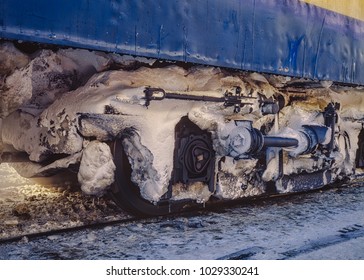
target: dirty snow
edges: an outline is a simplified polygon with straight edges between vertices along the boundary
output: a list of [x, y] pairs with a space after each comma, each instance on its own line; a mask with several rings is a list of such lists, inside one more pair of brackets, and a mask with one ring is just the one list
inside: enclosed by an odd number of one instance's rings
[[[80, 182], [87, 193], [100, 193], [113, 181], [111, 159], [108, 153], [107, 167], [103, 170], [101, 162], [91, 162], [97, 158], [88, 156], [87, 145], [90, 140], [111, 141], [129, 129], [135, 130], [140, 137], [137, 147], [142, 147], [143, 160], [149, 168], [145, 169], [132, 158], [138, 158], [134, 148], [129, 151], [128, 158], [136, 169], [131, 178], [140, 188], [145, 199], [155, 202], [167, 191], [173, 169], [174, 129], [181, 117], [186, 116], [201, 128], [211, 132], [217, 165], [222, 160], [228, 159], [222, 170], [217, 170], [216, 196], [231, 198], [260, 194], [266, 190], [261, 181], [271, 181], [277, 178], [277, 155], [270, 158], [261, 179], [254, 171], [256, 167], [253, 157], [245, 162], [251, 169], [241, 169], [235, 157], [227, 152], [230, 141], [225, 138], [234, 130], [232, 123], [238, 120], [252, 122], [252, 126], [265, 134], [292, 137], [299, 140], [298, 147], [285, 149], [285, 175], [294, 174], [304, 170], [308, 172], [323, 168], [332, 163], [338, 177], [352, 174], [357, 146], [357, 138], [361, 128], [360, 122], [364, 117], [364, 101], [361, 89], [340, 87], [325, 82], [322, 88], [307, 88], [304, 93], [294, 91], [280, 92], [280, 88], [290, 83], [293, 79], [243, 72], [229, 73], [218, 68], [197, 66], [186, 69], [174, 65], [161, 68], [150, 67], [156, 61], [140, 58], [80, 50], [64, 49], [56, 51], [41, 50], [29, 56], [20, 54], [9, 42], [0, 46], [2, 55], [7, 51], [15, 57], [6, 64], [13, 63], [13, 70], [7, 66], [1, 71], [4, 77], [1, 88], [2, 141], [20, 151], [26, 151], [33, 162], [29, 166], [29, 174], [45, 173], [47, 169], [64, 168], [81, 161], [81, 167], [89, 165], [100, 171], [107, 171], [103, 177], [97, 172], [103, 179], [99, 186], [95, 186], [95, 180], [83, 169], [79, 176]], [[305, 138], [299, 131], [305, 124], [324, 125], [322, 112], [329, 102], [341, 102], [339, 122], [336, 133], [337, 149], [327, 156], [316, 152], [319, 161], [301, 154], [308, 147]], [[226, 91], [232, 92], [239, 86], [246, 99], [239, 113], [234, 113], [232, 107], [225, 108], [222, 103], [168, 100], [152, 101], [147, 108], [144, 92], [145, 87], [162, 88], [168, 92], [219, 97], [223, 97]], [[265, 115], [264, 102], [279, 96], [286, 105], [277, 115]], [[64, 161], [59, 161], [53, 166], [45, 166], [41, 163], [53, 154], [68, 155]], [[201, 196], [203, 201], [209, 195], [201, 190]], [[117, 67], [121, 70], [109, 70]], [[140, 172], [149, 175], [143, 177]]]
[[312, 259], [316, 260], [327, 259], [347, 260], [351, 259], [364, 260], [363, 250], [364, 222], [362, 212], [364, 205], [364, 187], [359, 185], [323, 191], [248, 203], [230, 208], [220, 207], [211, 211], [202, 211], [181, 216], [150, 219], [93, 229], [82, 230], [70, 233], [60, 233], [35, 239], [31, 238], [6, 244], [0, 245], [0, 259], [7, 259], [115, 259], [121, 260], [158, 259], [164, 260], [203, 259], [207, 260], [218, 259], [257, 260], [292, 259]]
[[[1, 42], [0, 45], [0, 62], [1, 60], [0, 69], [0, 77], [8, 75], [12, 73], [16, 70], [22, 68], [28, 64], [30, 59], [28, 55], [24, 54], [15, 47], [12, 43], [8, 42]], [[0, 87], [2, 84], [2, 79], [0, 79]]]
[[122, 212], [108, 197], [97, 198], [81, 193], [77, 185], [77, 181], [76, 174], [62, 173], [59, 176], [46, 178], [26, 179], [18, 175], [16, 171], [7, 164], [0, 164], [0, 175], [2, 179], [0, 185], [0, 240], [37, 233], [103, 222], [114, 221], [120, 219], [132, 217]]
[[107, 188], [114, 182], [114, 174], [116, 169], [110, 149], [110, 148], [107, 144], [97, 141], [91, 141], [83, 150], [82, 156], [79, 169], [78, 176], [78, 182], [80, 183], [82, 191], [86, 194], [91, 195], [95, 195], [100, 196], [106, 193]]

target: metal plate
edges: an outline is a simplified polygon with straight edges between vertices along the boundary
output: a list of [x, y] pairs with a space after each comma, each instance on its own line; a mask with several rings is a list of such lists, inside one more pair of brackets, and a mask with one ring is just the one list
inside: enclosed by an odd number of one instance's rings
[[337, 12], [339, 5], [332, 11], [297, 0], [171, 0], [167, 1], [159, 0], [77, 0], [1, 0], [0, 5], [0, 37], [10, 39], [23, 40], [100, 50], [127, 54], [248, 70], [355, 84], [364, 84], [364, 22]]

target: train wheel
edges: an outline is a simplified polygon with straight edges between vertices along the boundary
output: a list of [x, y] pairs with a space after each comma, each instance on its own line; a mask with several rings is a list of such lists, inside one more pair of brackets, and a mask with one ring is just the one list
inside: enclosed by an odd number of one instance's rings
[[168, 202], [163, 202], [156, 204], [154, 204], [142, 198], [140, 192], [139, 187], [132, 182], [131, 177], [132, 170], [127, 156], [124, 150], [122, 139], [117, 139], [111, 144], [111, 148], [114, 158], [114, 162], [116, 166], [115, 181], [111, 191], [111, 195], [119, 207], [131, 213], [144, 216], [152, 216], [165, 215], [170, 213], [170, 206]]

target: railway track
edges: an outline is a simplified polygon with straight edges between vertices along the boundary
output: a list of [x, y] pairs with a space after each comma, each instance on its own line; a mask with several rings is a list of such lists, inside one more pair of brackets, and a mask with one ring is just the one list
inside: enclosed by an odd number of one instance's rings
[[29, 239], [59, 233], [89, 228], [94, 228], [132, 220], [133, 216], [121, 211], [113, 202], [109, 197], [93, 198], [82, 194], [80, 190], [71, 179], [67, 179], [67, 177], [55, 178], [51, 181], [28, 180], [21, 177], [9, 166], [2, 164], [0, 167], [0, 174], [5, 179], [1, 182], [0, 189], [0, 243], [18, 241], [25, 237]]
[[133, 217], [120, 219], [115, 221], [32, 234], [23, 239], [14, 239], [2, 240], [0, 246], [0, 256], [4, 259], [212, 259], [235, 260], [285, 259], [363, 259], [364, 222], [362, 212], [364, 204], [364, 186], [350, 186], [343, 188], [330, 189], [320, 192], [314, 192], [295, 196], [266, 199], [234, 206], [221, 208], [210, 211], [200, 211], [165, 217], [140, 219]]
[[72, 227], [62, 228], [52, 229], [54, 230], [42, 231], [36, 232], [23, 234], [0, 239], [0, 245], [15, 242], [19, 242], [23, 241], [28, 242], [37, 238], [47, 237], [54, 235], [65, 234], [88, 229], [92, 230], [95, 229], [99, 229], [103, 227], [116, 225], [124, 223], [137, 222], [143, 219], [135, 217], [133, 218], [129, 217], [131, 218], [119, 219], [110, 221], [100, 222], [92, 224], [86, 224]]
[[[335, 247], [341, 249], [343, 259], [349, 251], [347, 244], [355, 244], [364, 239], [364, 223], [362, 211], [364, 207], [364, 186], [360, 184], [342, 187], [336, 186], [323, 190], [285, 197], [268, 198], [244, 202], [238, 205], [212, 208], [163, 217], [147, 218], [140, 218], [121, 212], [111, 200], [106, 197], [94, 200], [69, 186], [48, 186], [35, 184], [28, 181], [17, 182], [9, 172], [6, 177], [9, 181], [7, 187], [0, 188], [0, 212], [2, 223], [0, 227], [0, 259], [106, 259], [111, 258], [134, 259], [296, 259], [313, 257], [324, 258], [330, 257], [316, 252], [333, 251]], [[357, 245], [352, 245], [356, 258], [364, 258], [360, 251], [364, 249]], [[17, 199], [10, 199], [10, 195], [17, 194]]]

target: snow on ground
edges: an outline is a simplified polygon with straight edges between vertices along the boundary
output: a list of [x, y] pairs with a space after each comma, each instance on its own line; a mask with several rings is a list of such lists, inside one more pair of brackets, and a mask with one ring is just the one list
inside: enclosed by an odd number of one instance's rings
[[56, 234], [51, 236], [0, 245], [0, 258], [5, 259], [144, 259], [285, 259], [364, 259], [364, 254], [362, 242], [364, 234], [364, 186], [357, 185], [317, 192], [253, 202], [233, 207], [223, 207], [210, 211], [201, 211], [174, 217], [157, 218], [94, 229], [83, 230], [71, 233]]
[[81, 192], [74, 179], [68, 174], [64, 174], [52, 180], [43, 178], [31, 180], [20, 177], [14, 170], [6, 164], [0, 164], [0, 175], [2, 179], [0, 185], [0, 240], [34, 233], [66, 228], [94, 223], [110, 221], [131, 217], [120, 211], [112, 201], [106, 197], [100, 198], [91, 197], [86, 195]]

